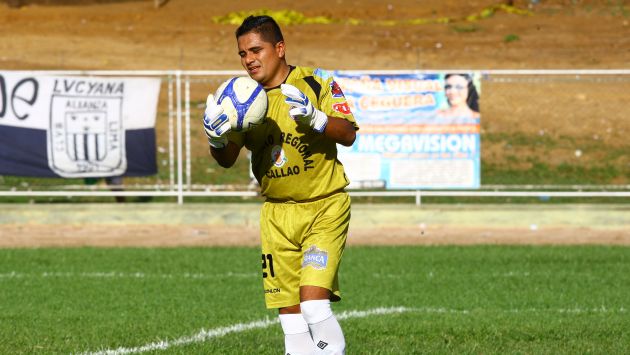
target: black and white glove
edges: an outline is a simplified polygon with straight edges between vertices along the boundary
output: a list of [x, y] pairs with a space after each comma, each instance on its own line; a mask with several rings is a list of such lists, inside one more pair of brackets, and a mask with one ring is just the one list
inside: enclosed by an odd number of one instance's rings
[[317, 133], [323, 133], [328, 122], [328, 116], [323, 112], [314, 107], [306, 95], [293, 85], [287, 84], [281, 84], [281, 90], [282, 94], [287, 97], [285, 101], [290, 107], [289, 114], [295, 121], [310, 125]]
[[213, 95], [209, 94], [207, 99], [205, 113], [204, 112], [203, 123], [205, 132], [208, 138], [208, 142], [210, 146], [220, 149], [225, 147], [228, 143], [227, 132], [230, 132], [231, 126], [228, 117], [221, 106], [215, 102]]

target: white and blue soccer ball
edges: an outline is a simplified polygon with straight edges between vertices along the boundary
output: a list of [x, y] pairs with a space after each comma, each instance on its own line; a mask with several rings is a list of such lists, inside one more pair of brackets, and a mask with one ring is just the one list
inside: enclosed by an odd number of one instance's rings
[[233, 131], [242, 132], [250, 130], [263, 123], [266, 116], [268, 101], [266, 93], [263, 87], [257, 82], [249, 77], [244, 76], [242, 77], [234, 77], [222, 83], [216, 92], [215, 97], [216, 102], [223, 107], [224, 112], [228, 117]]

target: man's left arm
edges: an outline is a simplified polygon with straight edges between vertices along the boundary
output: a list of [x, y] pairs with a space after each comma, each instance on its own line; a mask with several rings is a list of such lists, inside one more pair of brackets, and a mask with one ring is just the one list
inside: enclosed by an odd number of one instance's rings
[[327, 116], [328, 122], [325, 127], [323, 134], [337, 143], [346, 146], [351, 146], [354, 142], [356, 138], [356, 130], [353, 124], [347, 120], [337, 117], [331, 116]]
[[287, 84], [281, 84], [281, 91], [286, 97], [285, 101], [291, 108], [288, 113], [294, 120], [311, 126], [313, 130], [324, 135], [337, 143], [347, 146], [352, 145], [356, 137], [356, 129], [352, 123], [339, 117], [329, 116], [315, 107], [310, 101], [307, 96], [294, 86]]

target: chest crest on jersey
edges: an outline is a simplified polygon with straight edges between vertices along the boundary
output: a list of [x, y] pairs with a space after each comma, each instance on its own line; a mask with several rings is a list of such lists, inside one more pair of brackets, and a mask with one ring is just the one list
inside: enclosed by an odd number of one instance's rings
[[285, 164], [288, 160], [281, 145], [274, 145], [271, 151], [271, 162], [272, 162], [274, 166], [279, 168], [285, 165]]

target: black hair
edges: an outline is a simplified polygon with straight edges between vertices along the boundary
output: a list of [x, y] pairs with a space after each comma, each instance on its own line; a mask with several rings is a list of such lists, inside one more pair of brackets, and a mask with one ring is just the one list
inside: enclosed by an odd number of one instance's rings
[[235, 34], [237, 39], [241, 36], [251, 32], [259, 33], [261, 35], [262, 39], [275, 45], [276, 44], [284, 40], [282, 33], [278, 24], [272, 17], [264, 15], [258, 16], [249, 15], [237, 29]]
[[444, 80], [446, 81], [449, 77], [454, 76], [460, 76], [464, 77], [467, 81], [468, 95], [466, 101], [470, 109], [476, 112], [479, 112], [479, 96], [471, 76], [468, 74], [456, 73], [446, 74]]

